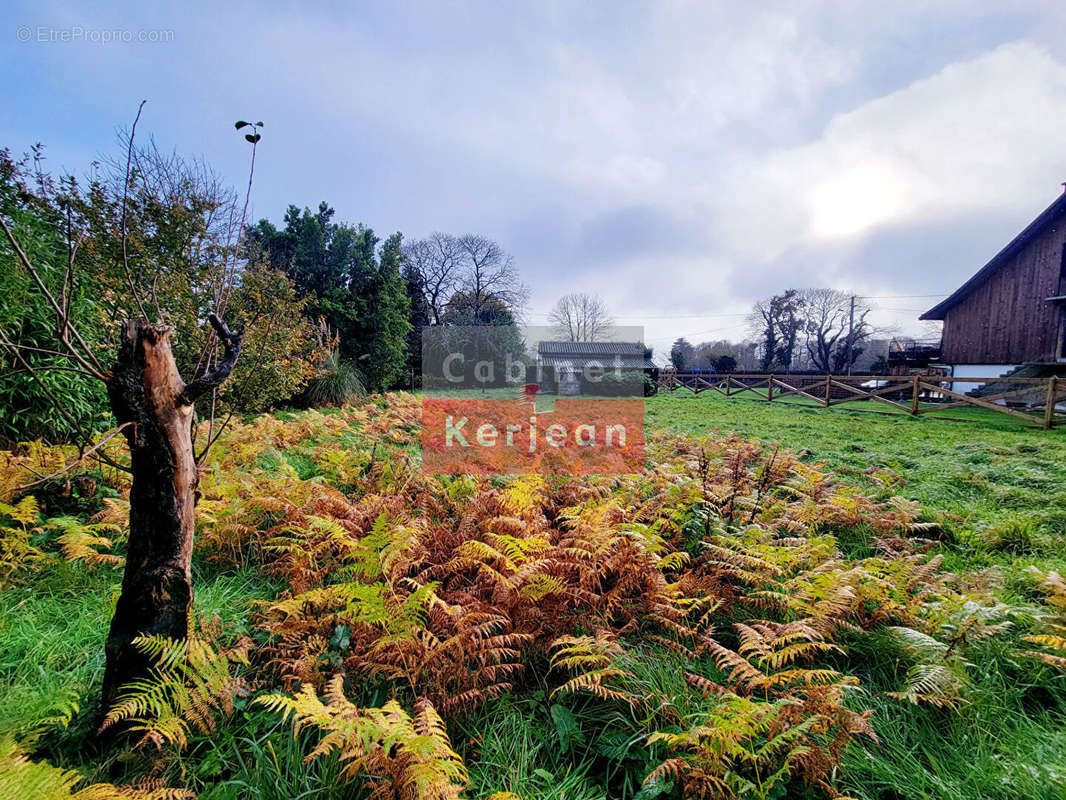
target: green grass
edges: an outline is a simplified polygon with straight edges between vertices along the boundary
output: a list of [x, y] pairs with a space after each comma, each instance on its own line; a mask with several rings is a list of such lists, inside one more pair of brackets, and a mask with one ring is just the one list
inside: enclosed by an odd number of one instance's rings
[[[941, 552], [949, 569], [966, 572], [993, 566], [1002, 574], [1001, 600], [1016, 605], [1037, 600], [1023, 568], [1066, 569], [1066, 429], [1044, 432], [994, 412], [973, 411], [971, 423], [877, 415], [836, 408], [801, 407], [680, 391], [646, 400], [648, 428], [697, 435], [730, 432], [784, 446], [825, 465], [845, 482], [883, 486], [923, 504], [928, 517], [944, 524]], [[838, 786], [862, 800], [1021, 798], [1066, 798], [1066, 674], [1022, 660], [1013, 652], [1026, 626], [1023, 620], [1003, 638], [968, 648], [969, 703], [957, 712], [903, 704], [882, 694], [897, 687], [907, 665], [868, 636], [848, 641], [847, 671], [860, 676], [864, 690], [854, 702], [871, 710], [879, 741], [851, 746], [841, 767]], [[59, 561], [0, 593], [0, 731], [26, 736], [45, 718], [73, 716], [69, 728], [51, 726], [35, 754], [102, 779], [137, 774], [137, 765], [116, 766], [91, 749], [95, 702], [103, 669], [103, 642], [119, 587], [120, 571], [107, 567], [90, 568]], [[472, 798], [508, 790], [527, 800], [594, 800], [655, 796], [654, 786], [640, 793], [639, 781], [658, 761], [645, 744], [649, 722], [581, 696], [551, 698], [544, 687], [533, 685], [450, 724], [454, 742], [470, 769]], [[340, 780], [335, 759], [304, 762], [310, 739], [293, 740], [290, 724], [245, 705], [211, 737], [197, 736], [166, 770], [170, 785], [188, 785], [209, 800], [362, 797], [362, 793]], [[198, 615], [245, 633], [251, 631], [252, 601], [274, 597], [280, 587], [254, 569], [220, 570], [199, 562], [194, 565]], [[628, 668], [648, 694], [673, 697], [679, 719], [700, 714], [704, 700], [687, 688], [674, 657], [634, 646]], [[319, 474], [311, 460], [295, 449], [261, 455], [259, 468], [291, 470], [303, 478]], [[870, 537], [857, 530], [839, 533], [840, 547], [851, 556], [869, 555]], [[365, 697], [367, 703], [381, 703], [386, 697]]]
[[25, 736], [42, 720], [71, 715], [90, 697], [102, 678], [104, 662], [103, 643], [117, 597], [120, 577], [116, 570], [104, 568], [91, 572], [79, 565], [58, 562], [27, 584], [0, 592], [0, 732], [12, 731]]
[[[694, 435], [733, 432], [801, 452], [808, 462], [823, 462], [844, 481], [867, 486], [885, 480], [896, 484], [895, 492], [922, 502], [928, 516], [943, 522], [947, 533], [940, 549], [947, 569], [966, 572], [993, 566], [1002, 574], [1001, 598], [1008, 603], [1033, 602], [1031, 583], [1024, 578], [1024, 567], [1066, 570], [1066, 429], [1041, 430], [993, 411], [973, 410], [966, 422], [878, 415], [841, 408], [823, 409], [679, 391], [646, 400], [648, 427]], [[856, 643], [850, 647], [852, 667], [869, 693], [862, 706], [874, 709], [873, 723], [880, 742], [851, 747], [842, 766], [843, 786], [855, 797], [871, 800], [978, 800], [997, 797], [1045, 799], [1066, 797], [1066, 674], [1012, 657], [1011, 648], [1022, 631], [1015, 631], [998, 642], [975, 647], [969, 654], [972, 685], [969, 704], [957, 712], [907, 705], [879, 695], [893, 688], [907, 665], [884, 660], [883, 651]]]
[[[828, 409], [725, 397], [712, 391], [697, 395], [681, 390], [646, 400], [647, 427], [697, 435], [734, 431], [745, 437], [776, 443], [802, 454], [808, 462], [825, 462], [842, 481], [868, 486], [877, 481], [900, 481], [898, 493], [920, 502], [966, 544], [958, 552], [975, 558], [974, 567], [981, 567], [984, 559], [976, 535], [1016, 514], [1032, 522], [1036, 533], [1066, 537], [1066, 427], [1044, 431], [995, 412], [975, 409], [969, 422], [879, 415], [840, 407]], [[1059, 569], [1066, 564], [1066, 553], [1052, 548], [1044, 562]]]
[[[74, 717], [75, 727], [65, 739], [86, 734], [97, 711], [95, 704], [104, 667], [103, 645], [120, 589], [121, 571], [104, 565], [91, 570], [80, 564], [58, 560], [19, 585], [0, 592], [0, 731], [28, 735], [43, 721], [63, 717]], [[214, 574], [199, 567], [195, 575], [197, 613], [201, 619], [217, 621], [238, 633], [250, 633], [249, 603], [276, 596], [269, 581], [253, 569]]]
[[913, 798], [968, 800], [996, 797], [1048, 799], [1066, 797], [1066, 728], [1063, 711], [1066, 706], [1066, 681], [1052, 669], [1019, 658], [1006, 638], [982, 642], [969, 649], [970, 703], [957, 711], [911, 706], [879, 695], [897, 681], [899, 665], [890, 658], [890, 648], [875, 645], [877, 638], [852, 641], [848, 657], [864, 665], [863, 682], [870, 694], [864, 705], [873, 709], [878, 743], [850, 749], [842, 765], [846, 788], [856, 797], [876, 799]]

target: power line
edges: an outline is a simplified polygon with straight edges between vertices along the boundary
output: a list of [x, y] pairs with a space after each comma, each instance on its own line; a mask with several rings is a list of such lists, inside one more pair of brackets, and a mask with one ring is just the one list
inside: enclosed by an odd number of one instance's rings
[[945, 297], [950, 296], [950, 293], [943, 293], [941, 294], [907, 295], [894, 295], [872, 296], [864, 296], [856, 295], [857, 298], [867, 300], [890, 299], [932, 298]]
[[[739, 312], [737, 313], [718, 313], [696, 314], [675, 314], [653, 315], [628, 315], [620, 317], [613, 317], [616, 321], [652, 319], [700, 319], [734, 317], [744, 317], [748, 316], [750, 312]], [[549, 319], [548, 314], [538, 313], [533, 313], [530, 317], [540, 319]]]

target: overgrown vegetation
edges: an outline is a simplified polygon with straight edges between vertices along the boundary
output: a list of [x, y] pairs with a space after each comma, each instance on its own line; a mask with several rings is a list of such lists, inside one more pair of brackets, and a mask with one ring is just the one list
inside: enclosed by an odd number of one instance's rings
[[65, 454], [33, 445], [0, 457], [4, 589], [0, 593], [0, 725], [34, 762], [49, 761], [67, 780], [196, 792], [200, 797], [513, 797], [532, 798], [717, 797], [1059, 797], [1066, 789], [1066, 675], [1063, 659], [1062, 527], [1055, 513], [1066, 448], [1062, 435], [983, 425], [980, 445], [965, 424], [875, 417], [677, 396], [649, 399], [649, 468], [639, 476], [435, 477], [420, 473], [418, 399], [390, 395], [341, 408], [289, 413], [230, 423], [202, 471], [195, 559], [199, 626], [186, 644], [146, 639], [140, 644], [158, 663], [151, 679], [128, 688], [109, 718], [130, 730], [130, 750], [118, 757], [95, 749], [93, 730], [102, 661], [100, 642], [120, 575], [111, 562], [123, 555], [124, 478], [120, 473], [68, 474], [32, 490], [36, 503], [15, 488]]

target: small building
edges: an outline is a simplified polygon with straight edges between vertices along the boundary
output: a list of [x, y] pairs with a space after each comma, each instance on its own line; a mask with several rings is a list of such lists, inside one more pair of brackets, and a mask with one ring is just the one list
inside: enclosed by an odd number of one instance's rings
[[953, 294], [921, 316], [922, 320], [942, 320], [941, 362], [953, 366], [952, 374], [957, 377], [980, 377], [1001, 375], [1023, 366], [1030, 366], [1039, 371], [1066, 370], [1066, 196], [1065, 192]]
[[549, 376], [546, 380], [559, 395], [588, 394], [626, 396], [642, 396], [644, 372], [656, 369], [648, 357], [644, 346], [641, 342], [593, 342], [539, 341], [537, 348], [538, 367]]

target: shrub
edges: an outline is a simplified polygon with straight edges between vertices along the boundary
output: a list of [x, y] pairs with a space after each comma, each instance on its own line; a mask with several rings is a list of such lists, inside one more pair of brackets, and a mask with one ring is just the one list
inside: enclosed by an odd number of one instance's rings
[[361, 373], [351, 361], [341, 358], [339, 351], [335, 349], [327, 357], [320, 373], [310, 381], [304, 395], [306, 403], [312, 407], [342, 406], [366, 394]]

